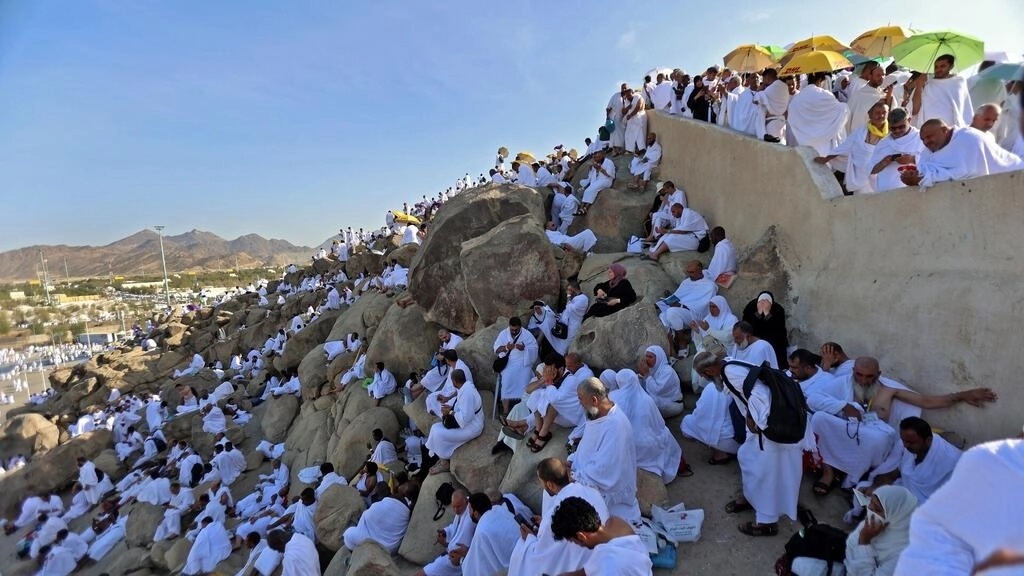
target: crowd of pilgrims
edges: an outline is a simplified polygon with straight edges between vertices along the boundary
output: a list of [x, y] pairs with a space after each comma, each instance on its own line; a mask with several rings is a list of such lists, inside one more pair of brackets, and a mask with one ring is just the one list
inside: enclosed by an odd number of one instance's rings
[[[929, 396], [883, 374], [875, 357], [849, 355], [837, 341], [806, 349], [788, 341], [785, 309], [768, 290], [745, 303], [738, 316], [722, 294], [736, 273], [735, 254], [722, 228], [711, 229], [687, 207], [684, 191], [662, 181], [648, 221], [640, 232], [643, 259], [656, 260], [666, 251], [694, 250], [705, 234], [715, 250], [708, 269], [694, 259], [676, 291], [655, 303], [671, 347], [649, 346], [631, 366], [604, 367], [599, 373], [569, 347], [585, 321], [640, 304], [623, 265], [612, 263], [591, 296], [570, 280], [562, 310], [538, 300], [523, 318], [512, 317], [493, 343], [501, 431], [491, 451], [542, 451], [560, 427], [568, 432], [568, 459], [544, 458], [537, 466], [536, 482], [543, 488], [543, 509], [534, 512], [513, 494], [490, 488], [474, 494], [457, 488], [447, 497], [456, 517], [435, 539], [443, 552], [419, 572], [426, 575], [547, 574], [651, 574], [651, 556], [637, 534], [641, 522], [636, 471], [647, 471], [668, 484], [693, 475], [688, 456], [715, 466], [737, 466], [743, 490], [723, 511], [747, 518], [736, 526], [747, 537], [776, 536], [781, 516], [806, 521], [798, 503], [801, 481], [810, 476], [817, 497], [839, 494], [849, 502], [845, 561], [834, 567], [852, 575], [959, 574], [1020, 559], [1021, 524], [1007, 516], [1008, 490], [1020, 482], [1021, 440], [994, 442], [963, 451], [922, 419], [922, 409], [941, 410], [961, 403], [978, 408], [998, 399], [987, 387]], [[392, 440], [376, 429], [369, 434], [370, 454], [356, 478], [344, 478], [327, 462], [298, 471], [309, 488], [291, 493], [284, 444], [259, 443], [253, 450], [273, 464], [245, 497], [231, 490], [246, 469], [247, 455], [227, 438], [228, 429], [251, 418], [239, 401], [254, 405], [282, 395], [301, 395], [297, 372], [271, 375], [260, 393], [248, 397], [243, 383], [263, 372], [294, 336], [324, 311], [350, 305], [368, 291], [397, 295], [406, 287], [408, 270], [390, 261], [380, 275], [304, 272], [298, 284], [249, 285], [218, 300], [256, 292], [260, 307], [280, 306], [299, 293], [323, 293], [322, 301], [294, 318], [260, 347], [210, 366], [199, 353], [173, 374], [177, 379], [211, 369], [222, 381], [210, 394], [179, 385], [175, 412], [159, 397], [112, 392], [105, 409], [83, 414], [69, 429], [72, 436], [103, 427], [112, 430], [117, 456], [131, 471], [116, 483], [84, 458], [67, 506], [61, 494], [26, 494], [18, 518], [4, 520], [5, 532], [19, 535], [18, 554], [38, 559], [41, 575], [63, 575], [104, 557], [125, 535], [125, 506], [137, 500], [166, 508], [154, 541], [185, 538], [193, 542], [183, 574], [208, 574], [237, 548], [248, 552], [241, 574], [321, 574], [314, 518], [318, 499], [334, 484], [353, 485], [367, 508], [339, 543], [350, 550], [371, 539], [393, 554], [401, 545], [424, 477], [448, 471], [459, 449], [482, 434], [488, 410], [474, 384], [473, 369], [457, 351], [462, 336], [440, 329], [437, 353], [418, 372], [396, 376], [383, 362], [367, 363], [367, 341], [357, 333], [324, 344], [325, 363], [346, 352], [357, 358], [324, 392], [332, 395], [357, 386], [377, 402], [399, 393], [408, 404], [425, 395], [425, 407], [437, 420], [427, 431], [411, 426]], [[861, 100], [875, 89], [891, 128], [902, 122], [928, 129], [919, 110], [940, 110], [947, 96], [970, 102], [966, 83], [940, 89], [941, 72], [925, 81], [899, 81], [869, 63], [860, 75], [779, 81], [772, 70], [742, 78], [714, 67], [692, 80], [680, 71], [649, 81], [640, 92], [623, 85], [606, 110], [608, 122], [582, 159], [560, 147], [542, 163], [520, 153], [507, 171], [503, 148], [489, 177], [552, 190], [549, 239], [567, 249], [590, 250], [566, 241], [567, 221], [586, 210], [615, 177], [609, 156], [630, 154], [631, 187], [645, 189], [660, 158], [660, 145], [639, 118], [649, 108], [737, 127], [744, 113], [757, 119], [753, 135], [772, 141], [817, 145], [830, 163], [844, 149], [856, 164], [855, 146], [843, 148], [842, 129], [863, 135], [857, 117], [879, 119], [879, 106]], [[348, 262], [351, 249], [395, 235], [401, 244], [423, 241], [430, 216], [450, 196], [478, 184], [466, 175], [454, 189], [389, 216], [380, 232], [342, 230], [339, 239], [314, 257]], [[773, 415], [775, 369], [798, 386], [808, 412], [798, 441], [773, 440], [768, 424]], [[212, 457], [204, 460], [184, 438], [166, 438], [162, 430], [170, 418], [197, 410], [215, 445]], [[833, 135], [818, 143], [819, 128], [800, 127], [800, 93], [826, 94], [837, 104]], [[816, 557], [787, 559], [785, 568], [803, 576], [829, 573], [830, 564]], [[962, 101], [956, 117], [941, 117], [941, 128], [978, 139]], [[928, 185], [937, 181], [927, 163], [939, 156], [925, 141], [912, 160]], [[684, 406], [679, 359], [691, 357], [694, 407]], [[592, 159], [581, 200], [573, 195], [569, 175]], [[670, 426], [707, 449], [705, 456], [686, 455]], [[156, 347], [149, 325], [134, 332], [137, 345]], [[93, 513], [92, 525], [76, 534], [67, 523]], [[688, 227], [703, 234], [665, 240]], [[776, 94], [789, 105], [788, 114], [776, 107]], [[756, 109], [743, 112], [748, 97]]]

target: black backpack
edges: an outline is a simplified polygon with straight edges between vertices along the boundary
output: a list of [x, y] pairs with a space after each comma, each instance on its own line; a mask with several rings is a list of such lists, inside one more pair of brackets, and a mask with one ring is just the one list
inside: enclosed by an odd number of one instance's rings
[[771, 406], [765, 429], [760, 432], [762, 449], [764, 436], [774, 442], [782, 444], [795, 444], [801, 442], [805, 435], [809, 411], [803, 391], [798, 383], [780, 370], [773, 368], [766, 362], [759, 366], [737, 361], [728, 361], [726, 365], [732, 364], [748, 368], [749, 372], [742, 385], [742, 395], [728, 380], [723, 369], [722, 375], [723, 381], [733, 394], [746, 404], [757, 380], [761, 380], [770, 390]]
[[444, 515], [447, 504], [451, 502], [452, 495], [454, 494], [454, 485], [450, 482], [445, 482], [439, 485], [435, 493], [435, 497], [438, 507], [433, 517], [433, 521], [437, 521]]
[[792, 562], [795, 558], [804, 557], [822, 560], [828, 563], [828, 574], [832, 575], [833, 564], [842, 564], [845, 560], [846, 542], [848, 535], [840, 529], [824, 524], [812, 524], [792, 536], [785, 546], [786, 553], [776, 562], [776, 573], [780, 576], [786, 576], [791, 574]]

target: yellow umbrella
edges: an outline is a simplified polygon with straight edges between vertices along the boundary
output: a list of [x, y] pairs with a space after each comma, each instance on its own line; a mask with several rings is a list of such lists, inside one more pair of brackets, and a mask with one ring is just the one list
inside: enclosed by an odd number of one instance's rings
[[517, 154], [515, 161], [522, 163], [526, 163], [531, 164], [536, 163], [535, 156], [530, 152], [523, 151]]
[[724, 56], [723, 61], [724, 67], [739, 73], [757, 72], [774, 65], [774, 60], [770, 51], [764, 47], [754, 44], [746, 44], [736, 48]]
[[791, 45], [785, 54], [779, 59], [779, 63], [783, 68], [787, 66], [790, 60], [801, 54], [816, 51], [831, 51], [841, 53], [851, 49], [837, 40], [833, 36], [814, 36], [797, 42]]
[[780, 69], [779, 76], [790, 76], [823, 72], [828, 72], [853, 67], [852, 63], [841, 54], [833, 51], [812, 51], [794, 56]]
[[893, 47], [913, 35], [910, 31], [900, 26], [885, 26], [864, 32], [851, 43], [852, 49], [867, 57], [890, 57]]

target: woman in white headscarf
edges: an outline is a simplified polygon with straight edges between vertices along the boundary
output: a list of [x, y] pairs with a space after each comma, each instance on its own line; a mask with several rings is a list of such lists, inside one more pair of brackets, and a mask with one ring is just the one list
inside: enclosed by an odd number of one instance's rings
[[[615, 404], [628, 418], [632, 424], [637, 460], [637, 467], [657, 475], [667, 484], [674, 480], [681, 469], [685, 470], [682, 449], [667, 427], [661, 414], [653, 399], [641, 388], [637, 374], [633, 370], [623, 369], [615, 374], [618, 389], [613, 389], [608, 395]], [[602, 373], [603, 379], [608, 370]]]
[[644, 388], [653, 399], [663, 417], [670, 418], [682, 413], [684, 407], [679, 377], [673, 368], [668, 362], [667, 356], [663, 348], [659, 346], [649, 346], [646, 350], [644, 356], [638, 363], [639, 373], [644, 377], [643, 382]]
[[[917, 498], [904, 487], [891, 485], [881, 487], [875, 490], [868, 508], [867, 516], [847, 538], [845, 566], [846, 576], [891, 576], [894, 572], [901, 554], [909, 546], [911, 516], [917, 506]], [[827, 563], [821, 560], [800, 557], [793, 560], [792, 572], [804, 576], [827, 575]]]
[[[731, 336], [733, 327], [739, 321], [724, 297], [716, 294], [709, 302], [709, 314], [702, 320], [691, 323], [690, 327], [694, 336], [694, 342], [697, 353], [707, 350], [712, 338], [723, 346], [727, 346], [732, 340]], [[691, 370], [691, 385], [694, 392], [698, 394], [708, 384], [708, 380], [700, 376], [695, 370]]]

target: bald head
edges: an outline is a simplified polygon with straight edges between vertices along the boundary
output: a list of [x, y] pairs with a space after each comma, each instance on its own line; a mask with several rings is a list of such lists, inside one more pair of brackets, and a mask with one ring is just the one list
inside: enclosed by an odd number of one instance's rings
[[565, 460], [555, 457], [551, 457], [543, 460], [537, 465], [537, 474], [541, 481], [553, 483], [557, 486], [562, 487], [566, 486], [571, 480], [568, 466]]
[[945, 147], [948, 143], [952, 135], [952, 130], [943, 120], [935, 118], [927, 121], [923, 124], [920, 130], [920, 135], [922, 142], [929, 151], [935, 152]]
[[876, 358], [863, 356], [865, 357], [859, 357], [855, 360], [853, 372], [854, 379], [858, 385], [865, 386], [870, 386], [876, 383], [880, 374], [880, 369], [878, 361]]
[[1002, 111], [1000, 105], [989, 103], [978, 107], [976, 110], [972, 120], [971, 127], [983, 132], [989, 132], [995, 125], [998, 121]]

